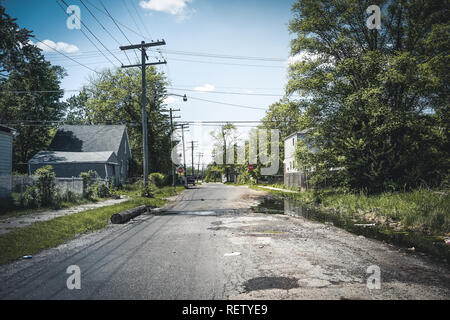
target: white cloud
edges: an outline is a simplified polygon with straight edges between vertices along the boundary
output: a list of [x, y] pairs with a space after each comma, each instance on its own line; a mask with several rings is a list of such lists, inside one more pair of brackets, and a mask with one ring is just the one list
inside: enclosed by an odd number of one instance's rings
[[140, 2], [140, 6], [144, 9], [159, 11], [168, 13], [174, 15], [181, 16], [185, 17], [189, 11], [188, 6], [189, 3], [192, 3], [192, 0], [144, 0]]
[[74, 53], [79, 51], [79, 49], [77, 46], [63, 42], [56, 42], [46, 39], [48, 40], [44, 40], [41, 42], [37, 42], [35, 45], [39, 48], [45, 52], [49, 52], [53, 51], [52, 49], [66, 53]]
[[216, 88], [213, 85], [209, 84], [203, 84], [205, 85], [195, 87], [194, 90], [204, 92], [212, 91]]

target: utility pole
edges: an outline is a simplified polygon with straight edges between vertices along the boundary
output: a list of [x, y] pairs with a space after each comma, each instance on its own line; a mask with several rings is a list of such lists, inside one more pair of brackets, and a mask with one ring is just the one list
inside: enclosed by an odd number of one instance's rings
[[185, 183], [187, 182], [186, 162], [185, 149], [184, 128], [185, 130], [185, 128], [189, 129], [189, 125], [186, 123], [179, 123], [181, 124], [177, 124], [174, 126], [180, 127], [182, 131], [182, 141], [183, 153], [182, 151], [183, 159], [183, 164]]
[[185, 148], [184, 130], [185, 128], [188, 129], [189, 129], [189, 125], [186, 123], [179, 123], [181, 124], [177, 124], [174, 126], [180, 127], [182, 131], [182, 137], [183, 155], [183, 168], [186, 175], [186, 165]]
[[204, 154], [199, 152], [198, 155], [198, 168], [197, 173], [199, 176], [200, 170], [200, 158], [203, 157]]
[[194, 170], [194, 143], [197, 141], [191, 141], [191, 156], [192, 160], [191, 158], [192, 162], [191, 161], [192, 168], [192, 176], [194, 176], [195, 175]]
[[[175, 118], [180, 118], [180, 116], [173, 117], [173, 111], [180, 111], [180, 109], [174, 109], [170, 108], [169, 110], [170, 114], [171, 136], [171, 140], [170, 138], [171, 144], [171, 145], [170, 149], [172, 153], [173, 145], [172, 135], [174, 131], [173, 120]], [[176, 171], [175, 166], [172, 162], [172, 181], [174, 189], [175, 191], [176, 189], [176, 178], [175, 180]]]
[[146, 100], [146, 66], [153, 65], [164, 64], [168, 63], [165, 60], [151, 63], [145, 63], [148, 58], [145, 49], [149, 47], [165, 45], [166, 44], [164, 40], [158, 41], [149, 43], [145, 43], [145, 41], [141, 41], [141, 44], [132, 45], [128, 46], [120, 46], [119, 48], [124, 51], [125, 50], [141, 49], [141, 64], [122, 66], [122, 68], [137, 67], [141, 67], [142, 77], [142, 123], [143, 145], [143, 165], [144, 185], [146, 190], [148, 186], [148, 160], [147, 123]]

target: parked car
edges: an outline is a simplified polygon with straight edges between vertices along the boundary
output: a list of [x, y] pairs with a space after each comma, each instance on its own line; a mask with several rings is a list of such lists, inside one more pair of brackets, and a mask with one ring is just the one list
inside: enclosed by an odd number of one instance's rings
[[195, 186], [195, 177], [191, 176], [187, 176], [187, 183], [188, 185], [191, 184]]

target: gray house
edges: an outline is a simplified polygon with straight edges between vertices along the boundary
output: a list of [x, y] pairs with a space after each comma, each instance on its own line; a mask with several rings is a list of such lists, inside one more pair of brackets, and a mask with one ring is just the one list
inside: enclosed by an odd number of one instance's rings
[[42, 151], [36, 154], [29, 162], [29, 173], [33, 174], [36, 169], [45, 165], [51, 165], [54, 169], [55, 173], [57, 177], [78, 177], [81, 172], [86, 172], [90, 170], [95, 170], [101, 178], [105, 178], [112, 179], [116, 184], [125, 182], [128, 176], [131, 153], [127, 131], [125, 125], [65, 125], [59, 128], [53, 139], [48, 151]]
[[15, 130], [9, 127], [0, 124], [0, 198], [6, 198], [11, 195], [12, 183], [12, 158], [13, 138], [15, 134]]

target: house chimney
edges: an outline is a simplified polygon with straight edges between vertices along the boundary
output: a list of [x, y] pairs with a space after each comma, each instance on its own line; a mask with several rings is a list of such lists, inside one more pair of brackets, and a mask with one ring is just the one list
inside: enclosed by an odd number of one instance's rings
[[112, 120], [111, 119], [107, 119], [106, 121], [106, 125], [111, 125], [112, 124]]

